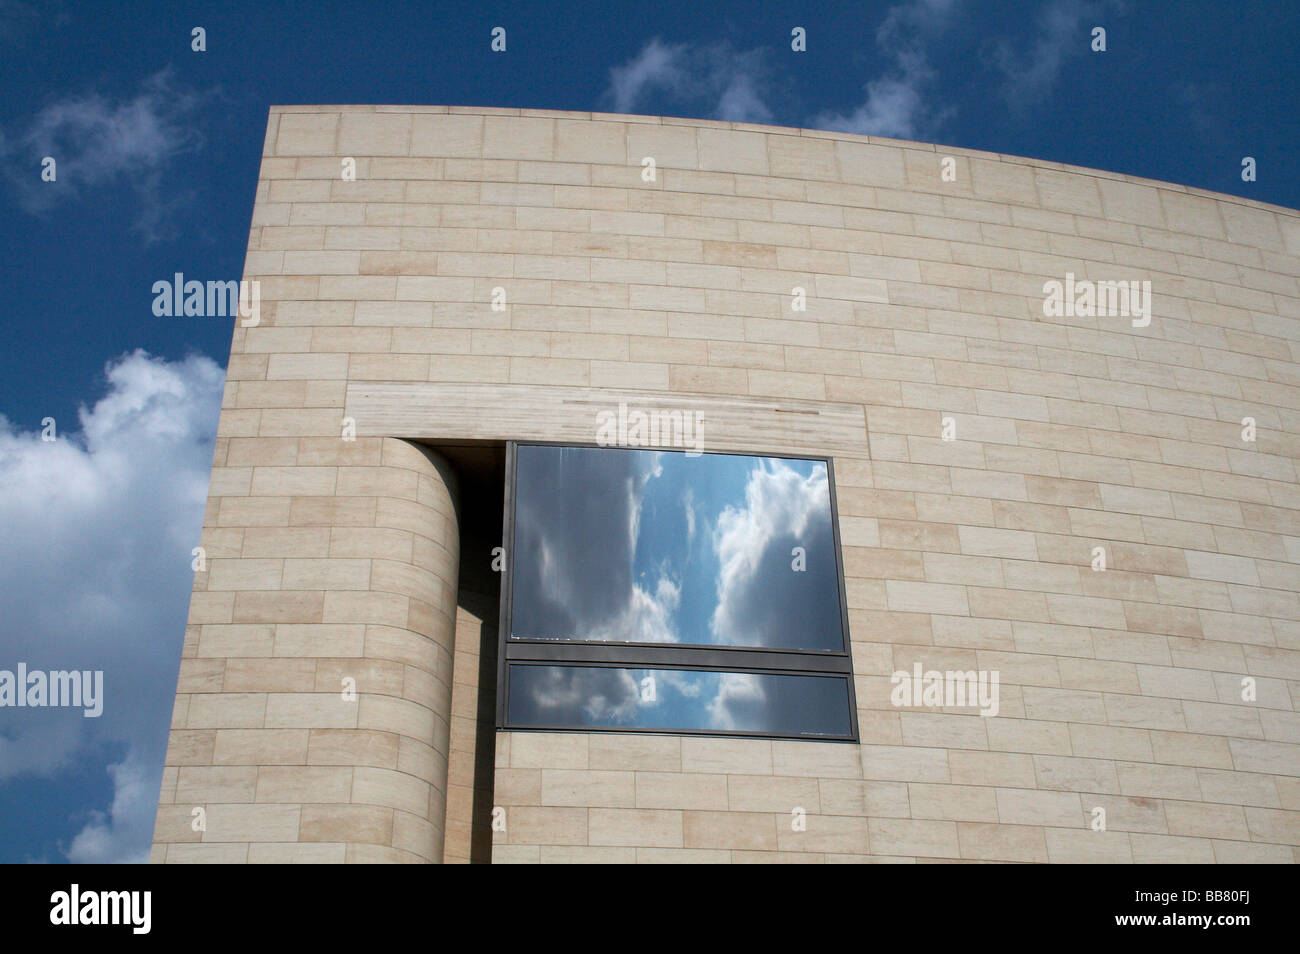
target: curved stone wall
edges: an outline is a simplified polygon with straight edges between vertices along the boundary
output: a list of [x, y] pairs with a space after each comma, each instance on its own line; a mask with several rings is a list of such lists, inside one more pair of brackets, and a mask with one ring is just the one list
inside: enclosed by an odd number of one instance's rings
[[[495, 860], [1293, 861], [1300, 840], [1300, 217], [1294, 211], [1129, 176], [874, 137], [651, 117], [452, 107], [281, 107], [271, 110], [245, 275], [262, 282], [258, 327], [237, 328], [155, 852], [167, 860], [343, 857], [344, 841], [437, 858], [411, 794], [390, 773], [359, 797], [358, 778], [340, 803], [382, 805], [394, 828], [340, 820], [326, 847], [303, 845], [310, 805], [276, 802], [277, 765], [302, 763], [302, 738], [327, 728], [272, 728], [272, 700], [305, 683], [273, 641], [337, 601], [368, 602], [357, 657], [402, 661], [403, 688], [374, 698], [435, 711], [426, 658], [376, 648], [430, 633], [451, 577], [421, 558], [414, 540], [439, 540], [454, 567], [454, 534], [398, 525], [416, 574], [372, 551], [369, 586], [386, 573], [385, 597], [334, 593], [349, 571], [288, 584], [289, 564], [324, 544], [305, 530], [375, 526], [379, 506], [344, 498], [345, 472], [363, 501], [418, 484], [433, 493], [437, 482], [404, 452], [406, 464], [362, 458], [398, 441], [595, 440], [597, 414], [621, 402], [701, 411], [708, 448], [833, 455], [856, 674], [861, 745], [608, 734], [499, 733], [495, 799], [506, 829], [496, 833]], [[1001, 700], [997, 716], [891, 703], [891, 674], [923, 669], [998, 672]], [[1082, 313], [1044, 300], [1092, 285], [1112, 313]], [[440, 789], [424, 754], [381, 767]], [[214, 802], [202, 841], [188, 831], [189, 805]], [[223, 747], [238, 742], [252, 767], [230, 774]], [[347, 451], [336, 436], [343, 416], [356, 420], [358, 441]], [[424, 498], [391, 494], [403, 507], [446, 516]], [[219, 803], [241, 837], [216, 837]]]
[[[434, 862], [442, 860], [450, 721], [452, 649], [459, 558], [455, 476], [439, 456], [400, 439], [239, 435], [238, 431], [221, 436], [203, 539], [209, 565], [196, 578], [155, 837], [155, 860], [233, 862]], [[195, 828], [199, 807], [204, 828]]]

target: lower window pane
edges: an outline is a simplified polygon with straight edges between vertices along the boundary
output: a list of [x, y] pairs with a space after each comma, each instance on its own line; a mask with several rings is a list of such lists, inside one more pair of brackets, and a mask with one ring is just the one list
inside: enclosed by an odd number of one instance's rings
[[513, 727], [615, 729], [752, 733], [789, 737], [852, 738], [847, 679], [839, 676], [577, 666], [525, 665], [511, 664], [509, 676], [508, 724]]

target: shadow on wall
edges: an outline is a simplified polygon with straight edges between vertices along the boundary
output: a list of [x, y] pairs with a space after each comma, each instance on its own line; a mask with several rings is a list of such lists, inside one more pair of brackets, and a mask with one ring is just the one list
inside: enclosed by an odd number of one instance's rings
[[492, 850], [492, 814], [495, 764], [495, 715], [501, 574], [493, 569], [493, 549], [502, 545], [505, 473], [505, 447], [504, 442], [431, 446], [454, 467], [459, 485], [460, 566], [459, 571], [447, 805], [445, 861], [449, 863], [490, 863]]

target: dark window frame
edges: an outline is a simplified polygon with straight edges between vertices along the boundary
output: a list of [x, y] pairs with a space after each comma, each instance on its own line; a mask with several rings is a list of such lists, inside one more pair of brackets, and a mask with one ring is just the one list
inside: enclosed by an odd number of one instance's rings
[[[569, 441], [513, 440], [506, 443], [503, 531], [504, 571], [501, 575], [496, 706], [496, 726], [499, 730], [539, 732], [598, 732], [739, 737], [858, 743], [859, 733], [846, 590], [833, 462], [828, 456], [757, 452], [752, 450], [709, 450], [702, 454], [824, 462], [827, 469], [832, 542], [836, 566], [843, 650], [802, 650], [633, 642], [605, 642], [511, 637], [513, 589], [517, 446], [564, 447], [682, 453], [682, 449], [662, 447], [608, 447], [592, 442]], [[846, 685], [850, 731], [848, 736], [751, 731], [601, 726], [582, 727], [510, 724], [508, 711], [510, 667], [514, 665], [574, 666], [637, 669], [667, 669], [783, 675], [812, 675], [841, 678]]]

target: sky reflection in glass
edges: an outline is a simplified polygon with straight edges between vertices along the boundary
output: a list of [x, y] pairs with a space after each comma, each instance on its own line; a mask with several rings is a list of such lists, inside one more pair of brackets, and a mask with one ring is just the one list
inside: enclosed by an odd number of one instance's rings
[[510, 720], [515, 727], [661, 729], [680, 731], [752, 732], [765, 735], [848, 738], [851, 734], [847, 680], [843, 677], [794, 674], [721, 672], [668, 669], [642, 669], [584, 666], [510, 665]]
[[[844, 646], [827, 466], [824, 461], [714, 454], [691, 457], [679, 452], [601, 448], [522, 445], [517, 446], [511, 635], [517, 638], [744, 647], [843, 652]], [[802, 570], [794, 569], [796, 547], [803, 548]]]

